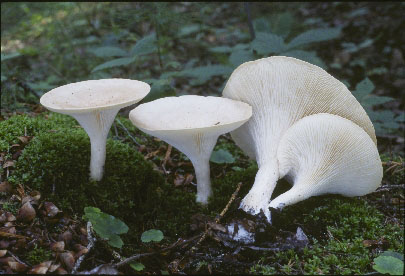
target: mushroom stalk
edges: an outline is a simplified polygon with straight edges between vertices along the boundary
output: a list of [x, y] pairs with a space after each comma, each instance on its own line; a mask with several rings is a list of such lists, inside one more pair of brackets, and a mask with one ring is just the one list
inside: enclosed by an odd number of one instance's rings
[[115, 109], [105, 110], [94, 110], [88, 113], [76, 114], [72, 116], [75, 118], [88, 134], [90, 138], [91, 148], [90, 175], [91, 180], [99, 181], [102, 179], [106, 155], [106, 142], [109, 130], [120, 108]]
[[269, 159], [265, 164], [259, 164], [259, 169], [256, 175], [254, 184], [249, 192], [242, 201], [239, 207], [246, 212], [254, 215], [259, 214], [262, 210], [269, 222], [271, 222], [271, 218], [268, 206], [269, 205], [271, 196], [279, 178], [279, 171], [277, 159], [276, 157]]
[[[208, 204], [208, 199], [212, 194], [211, 184], [210, 177], [210, 170], [209, 157], [207, 158], [203, 158], [196, 160], [192, 160], [192, 163], [194, 167], [197, 181], [197, 189], [196, 202], [198, 202], [202, 204]], [[216, 138], [215, 141], [216, 143]]]

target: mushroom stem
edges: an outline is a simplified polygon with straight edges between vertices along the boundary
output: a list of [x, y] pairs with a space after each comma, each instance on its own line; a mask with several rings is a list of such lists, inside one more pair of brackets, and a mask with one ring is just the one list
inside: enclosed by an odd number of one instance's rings
[[73, 116], [79, 123], [84, 129], [90, 138], [91, 148], [90, 175], [91, 180], [99, 181], [102, 179], [106, 155], [106, 142], [108, 134], [115, 117], [120, 109], [118, 107], [117, 109], [103, 110], [95, 110], [88, 113], [75, 114]]
[[259, 164], [259, 169], [256, 175], [254, 184], [250, 191], [244, 198], [241, 203], [239, 208], [243, 209], [246, 212], [254, 215], [258, 214], [263, 211], [268, 221], [271, 223], [271, 219], [270, 212], [268, 208], [271, 196], [276, 185], [277, 181], [279, 177], [278, 165], [276, 157], [270, 159], [271, 161], [263, 164]]
[[297, 182], [291, 189], [284, 193], [280, 195], [271, 201], [268, 207], [274, 208], [276, 209], [280, 209], [280, 210], [286, 206], [295, 204], [296, 203], [307, 199], [313, 195], [309, 189], [307, 184], [301, 185]]
[[212, 194], [211, 184], [210, 177], [210, 171], [209, 158], [204, 158], [197, 161], [193, 162], [192, 162], [194, 167], [197, 181], [197, 189], [196, 202], [198, 202], [204, 205], [208, 204], [208, 199]]

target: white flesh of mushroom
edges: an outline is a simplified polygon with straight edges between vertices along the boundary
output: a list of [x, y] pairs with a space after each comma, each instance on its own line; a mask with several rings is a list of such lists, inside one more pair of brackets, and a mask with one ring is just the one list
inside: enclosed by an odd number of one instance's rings
[[108, 133], [116, 115], [121, 108], [136, 103], [144, 98], [150, 92], [150, 86], [146, 83], [137, 80], [121, 79], [104, 79], [100, 80], [92, 80], [73, 83], [56, 88], [43, 95], [40, 100], [41, 104], [51, 111], [69, 115], [75, 118], [84, 129], [90, 137], [91, 147], [90, 178], [97, 181], [101, 180], [103, 175], [103, 171], [106, 155], [106, 142]]
[[239, 127], [247, 121], [252, 116], [252, 110], [249, 105], [238, 101], [217, 97], [207, 97], [191, 95], [186, 96], [162, 98], [148, 103], [142, 104], [130, 112], [129, 117], [133, 124], [146, 133], [159, 138], [172, 145], [185, 154], [191, 161], [195, 170], [197, 181], [197, 196], [196, 201], [204, 204], [208, 204], [208, 198], [212, 193], [210, 179], [210, 171], [209, 160], [213, 149], [219, 135], [229, 132]]
[[238, 100], [250, 104], [253, 109], [253, 117], [245, 124], [230, 134], [241, 149], [252, 158], [257, 160], [259, 168], [253, 187], [241, 202], [240, 208], [249, 213], [258, 214], [262, 209], [270, 221], [270, 214], [267, 208], [273, 191], [279, 176], [279, 171], [276, 154], [278, 145], [281, 137], [290, 126], [300, 119], [311, 114], [324, 113], [336, 114], [352, 121], [364, 129], [376, 144], [375, 132], [372, 123], [364, 110], [345, 85], [317, 66], [308, 63], [294, 58], [273, 56], [242, 64], [231, 75], [223, 91], [223, 97]]
[[277, 152], [280, 174], [280, 178], [285, 176], [293, 183], [293, 187], [288, 191], [280, 195], [270, 202], [269, 207], [280, 209], [285, 206], [294, 204], [310, 197], [325, 194], [340, 194], [344, 196], [361, 196], [374, 191], [382, 182], [383, 170], [377, 147], [369, 136], [362, 128], [350, 121], [339, 116], [328, 114], [316, 114], [301, 119], [288, 129], [281, 139]]

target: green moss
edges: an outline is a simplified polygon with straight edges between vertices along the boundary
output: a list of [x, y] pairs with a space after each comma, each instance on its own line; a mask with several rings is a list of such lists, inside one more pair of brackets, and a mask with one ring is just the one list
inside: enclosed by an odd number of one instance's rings
[[310, 246], [299, 252], [292, 250], [267, 255], [262, 262], [251, 268], [261, 273], [260, 267], [272, 266], [276, 263], [280, 264], [272, 273], [278, 274], [282, 273], [289, 274], [303, 273], [308, 274], [363, 274], [372, 271], [372, 261], [378, 254], [363, 245], [363, 240], [377, 240], [384, 239], [388, 241], [389, 249], [398, 252], [403, 252], [404, 248], [403, 244], [404, 240], [402, 231], [399, 225], [386, 223], [384, 215], [364, 200], [357, 198], [345, 198], [334, 196], [322, 196], [313, 198], [295, 205], [286, 207], [277, 219], [284, 229], [289, 228], [292, 232], [299, 224], [309, 236], [311, 242]]
[[78, 126], [78, 124], [73, 118], [69, 116], [56, 113], [51, 113], [49, 114], [45, 113], [36, 117], [32, 117], [25, 115], [20, 115], [14, 116], [9, 119], [0, 122], [0, 152], [7, 152], [12, 144], [20, 143], [18, 137], [26, 135], [29, 136], [34, 136], [45, 131], [56, 130]]
[[[395, 155], [391, 156], [388, 154], [381, 154], [381, 161], [383, 162], [384, 174], [384, 180], [388, 182], [388, 184], [403, 184], [403, 182], [405, 178], [405, 172], [404, 157], [399, 155], [393, 154]], [[391, 169], [388, 171], [386, 170]]]
[[37, 248], [35, 245], [35, 248], [27, 253], [25, 256], [26, 260], [32, 265], [35, 265], [45, 261], [47, 261], [51, 259], [52, 253], [51, 251], [41, 248]]

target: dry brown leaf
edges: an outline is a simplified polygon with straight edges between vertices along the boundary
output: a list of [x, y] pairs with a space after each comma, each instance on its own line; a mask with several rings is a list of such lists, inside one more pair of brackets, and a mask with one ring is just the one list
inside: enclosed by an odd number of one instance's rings
[[185, 180], [183, 184], [183, 185], [187, 185], [191, 183], [193, 181], [194, 177], [194, 175], [190, 173], [187, 173], [185, 176]]
[[0, 185], [0, 192], [4, 192], [8, 193], [11, 192], [12, 188], [11, 184], [7, 181], [3, 181], [5, 182], [1, 182]]
[[177, 187], [183, 185], [185, 178], [182, 174], [177, 174], [176, 172], [174, 182], [175, 187]]
[[28, 273], [31, 274], [46, 274], [52, 263], [52, 261], [46, 261], [34, 266]]
[[21, 137], [17, 137], [23, 144], [27, 144], [33, 137], [34, 136], [19, 136]]
[[63, 251], [65, 247], [65, 242], [63, 241], [57, 241], [59, 242], [55, 242], [50, 245], [50, 249], [55, 252], [63, 252]]
[[62, 267], [58, 267], [56, 270], [56, 273], [59, 274], [68, 274], [68, 272], [64, 269]]
[[18, 272], [24, 272], [24, 271], [28, 270], [29, 267], [21, 263], [14, 261], [9, 261], [8, 264], [13, 271]]
[[3, 164], [3, 168], [13, 167], [15, 164], [16, 163], [12, 160], [8, 160]]
[[18, 215], [18, 219], [23, 221], [25, 222], [29, 222], [33, 220], [36, 216], [36, 212], [29, 201], [28, 200], [19, 210]]
[[53, 217], [59, 213], [60, 212], [58, 208], [51, 202], [44, 202], [44, 206], [46, 213], [47, 216], [49, 217]]
[[60, 234], [58, 239], [59, 241], [63, 241], [66, 243], [64, 244], [69, 244], [69, 243], [72, 239], [72, 233], [68, 230], [67, 229], [64, 233]]
[[6, 212], [5, 215], [8, 222], [11, 222], [16, 221], [16, 217], [10, 212]]
[[4, 257], [7, 253], [7, 250], [0, 250], [0, 257]]
[[68, 252], [61, 253], [59, 256], [61, 261], [69, 271], [73, 268], [75, 263], [75, 259], [73, 255], [70, 251], [66, 251]]
[[60, 263], [56, 263], [58, 264], [52, 264], [49, 269], [48, 271], [51, 273], [52, 273], [60, 267]]

